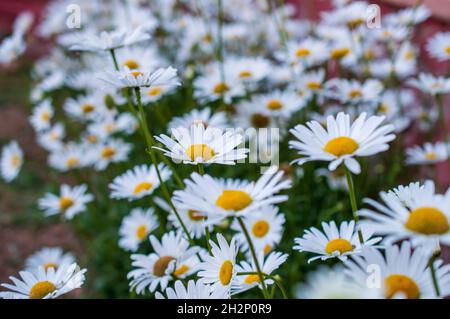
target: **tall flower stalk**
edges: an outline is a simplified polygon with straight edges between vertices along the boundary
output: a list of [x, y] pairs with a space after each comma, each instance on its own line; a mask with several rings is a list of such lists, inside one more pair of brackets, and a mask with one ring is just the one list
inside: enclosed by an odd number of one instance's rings
[[364, 240], [362, 232], [359, 226], [359, 217], [357, 211], [358, 211], [356, 197], [354, 186], [353, 178], [350, 171], [348, 169], [344, 164], [344, 168], [347, 182], [350, 201], [353, 217], [358, 228], [358, 238], [361, 244], [363, 244]]

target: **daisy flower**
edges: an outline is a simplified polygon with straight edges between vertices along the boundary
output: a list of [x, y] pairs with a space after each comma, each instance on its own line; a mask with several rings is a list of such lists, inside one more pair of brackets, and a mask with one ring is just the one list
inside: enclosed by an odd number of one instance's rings
[[173, 139], [166, 135], [155, 136], [156, 140], [163, 144], [166, 148], [153, 147], [161, 151], [167, 156], [172, 158], [172, 160], [186, 164], [197, 164], [201, 163], [208, 164], [213, 163], [229, 165], [234, 165], [235, 161], [245, 159], [249, 150], [245, 148], [236, 148], [244, 141], [244, 137], [240, 134], [230, 130], [223, 130], [208, 126], [206, 129], [203, 123], [197, 123], [188, 128], [181, 127], [172, 129]]
[[[263, 253], [258, 254], [258, 262], [261, 266], [261, 272], [266, 275], [270, 275], [284, 263], [287, 259], [289, 255], [278, 252], [271, 252], [265, 259]], [[260, 278], [258, 274], [251, 274], [249, 275], [237, 275], [235, 280], [232, 286], [232, 294], [238, 294], [253, 288], [257, 286], [262, 289]], [[254, 263], [253, 258], [250, 264], [246, 260], [235, 266], [237, 273], [246, 272], [257, 272], [257, 268]], [[267, 286], [271, 285], [275, 282], [271, 279], [265, 276], [264, 282]]]
[[380, 115], [386, 116], [386, 120], [390, 123], [395, 126], [395, 132], [399, 132], [403, 131], [411, 124], [412, 120], [412, 115], [409, 109], [405, 110], [405, 106], [414, 104], [416, 99], [414, 93], [410, 90], [401, 90], [400, 92], [396, 92], [392, 90], [388, 90], [384, 92], [384, 93], [380, 101], [380, 103], [376, 111]]
[[246, 84], [254, 84], [259, 81], [263, 79], [269, 74], [271, 65], [269, 61], [263, 58], [259, 57], [245, 57], [241, 58], [232, 58], [226, 61], [224, 68], [227, 69], [230, 74], [232, 74], [232, 78], [236, 78]]
[[295, 238], [296, 245], [293, 247], [301, 252], [309, 252], [319, 255], [309, 259], [308, 263], [317, 259], [326, 260], [332, 258], [337, 258], [345, 262], [349, 256], [356, 254], [360, 254], [363, 248], [377, 244], [383, 238], [379, 237], [371, 238], [372, 234], [368, 229], [362, 228], [361, 229], [363, 240], [363, 244], [360, 243], [358, 236], [358, 232], [355, 227], [355, 223], [353, 220], [349, 222], [343, 221], [338, 228], [335, 222], [331, 221], [330, 223], [322, 222], [323, 232], [314, 227], [306, 230], [302, 238]]
[[49, 129], [45, 131], [38, 134], [37, 141], [39, 145], [47, 151], [52, 152], [63, 148], [64, 146], [63, 141], [62, 141], [65, 136], [65, 126], [61, 123], [57, 123]]
[[440, 77], [435, 76], [430, 74], [420, 73], [417, 79], [412, 79], [408, 81], [410, 85], [426, 93], [433, 95], [446, 94], [450, 92], [450, 78]]
[[70, 264], [63, 264], [57, 269], [51, 267], [46, 270], [41, 266], [32, 271], [23, 271], [19, 272], [20, 278], [10, 277], [13, 284], [8, 284], [4, 283], [1, 285], [11, 291], [0, 291], [0, 298], [9, 299], [53, 299], [65, 294], [73, 290], [81, 287], [84, 282], [86, 269], [79, 269], [78, 265], [74, 263]]
[[152, 85], [151, 87], [142, 89], [142, 101], [144, 104], [153, 103], [157, 101], [163, 97], [164, 96], [170, 93], [179, 86], [179, 82], [173, 81], [172, 82], [162, 85]]
[[187, 128], [192, 126], [198, 124], [202, 123], [206, 128], [210, 126], [221, 129], [225, 129], [227, 126], [227, 120], [226, 113], [222, 112], [218, 112], [212, 113], [211, 108], [205, 108], [200, 110], [194, 109], [181, 117], [176, 117], [171, 120], [168, 125], [169, 131], [170, 133], [172, 129], [179, 128]]
[[433, 164], [445, 161], [449, 158], [448, 150], [449, 148], [447, 144], [442, 142], [438, 142], [436, 143], [424, 143], [423, 147], [417, 146], [410, 148], [409, 147], [406, 151], [407, 158], [405, 163], [412, 165]]
[[134, 46], [136, 47], [127, 47], [117, 51], [116, 56], [119, 67], [126, 67], [130, 70], [134, 70], [139, 71], [144, 70], [155, 69], [161, 63], [160, 59], [157, 54], [156, 50], [153, 48]]
[[361, 83], [355, 80], [332, 79], [326, 83], [327, 95], [330, 98], [336, 99], [342, 103], [348, 103], [354, 105], [365, 103], [372, 104], [376, 104], [383, 89], [382, 83], [377, 80], [370, 79], [365, 82]]
[[383, 235], [385, 244], [391, 244], [403, 239], [409, 239], [414, 247], [425, 245], [434, 249], [439, 241], [445, 245], [450, 245], [450, 228], [449, 224], [450, 216], [450, 190], [445, 195], [435, 194], [435, 186], [432, 181], [428, 181], [423, 184], [417, 183], [412, 183], [407, 186], [401, 186], [388, 192], [381, 192], [380, 197], [383, 203], [379, 203], [368, 198], [364, 201], [372, 207], [368, 209], [361, 209], [358, 213], [361, 217], [365, 217], [364, 225], [376, 234]]
[[82, 145], [71, 142], [65, 145], [61, 143], [61, 147], [56, 148], [52, 150], [48, 158], [48, 162], [49, 166], [61, 172], [66, 172], [70, 170], [85, 167], [90, 164], [89, 157], [86, 156], [86, 149]]
[[30, 122], [33, 127], [35, 131], [40, 132], [49, 129], [51, 125], [51, 120], [54, 114], [53, 108], [49, 100], [45, 100], [33, 108], [32, 114], [30, 117]]
[[257, 109], [256, 105], [260, 105], [265, 108], [267, 114], [273, 117], [279, 117], [288, 118], [294, 113], [300, 110], [304, 106], [303, 99], [298, 96], [299, 95], [292, 91], [275, 91], [268, 94], [254, 96], [251, 103], [252, 103], [254, 108]]
[[327, 121], [326, 130], [316, 121], [307, 122], [306, 126], [302, 125], [298, 125], [289, 131], [298, 139], [289, 142], [290, 148], [298, 150], [298, 154], [304, 156], [294, 161], [300, 165], [310, 161], [329, 161], [329, 170], [334, 171], [342, 162], [352, 172], [356, 174], [360, 173], [361, 169], [359, 164], [354, 157], [360, 157], [371, 156], [381, 152], [385, 151], [390, 147], [387, 143], [391, 141], [395, 138], [395, 134], [390, 134], [395, 128], [391, 125], [387, 125], [379, 126], [385, 118], [384, 116], [371, 116], [367, 118], [367, 113], [363, 113], [350, 125], [350, 115], [340, 112], [336, 117], [328, 116]]
[[9, 64], [17, 59], [25, 52], [26, 48], [26, 43], [23, 36], [19, 35], [14, 35], [14, 34], [2, 40], [0, 44], [0, 64]]
[[[249, 233], [256, 250], [261, 251], [267, 254], [280, 242], [283, 231], [283, 225], [285, 222], [285, 218], [283, 214], [279, 212], [278, 208], [274, 206], [265, 206], [250, 214], [244, 216], [243, 220], [246, 227], [249, 231]], [[232, 224], [232, 229], [238, 232], [236, 239], [240, 244], [243, 251], [247, 251], [249, 248], [246, 238], [241, 228], [236, 220]]]
[[[437, 297], [434, 288], [430, 271], [428, 267], [429, 261], [429, 256], [419, 249], [411, 252], [411, 243], [404, 241], [401, 246], [387, 246], [385, 250], [385, 258], [379, 250], [373, 249], [368, 249], [363, 252], [361, 256], [352, 256], [352, 259], [345, 263], [346, 268], [345, 273], [362, 285], [372, 282], [373, 287], [369, 287], [377, 292], [386, 299], [396, 298], [417, 299], [432, 299]], [[435, 262], [437, 278], [440, 288], [442, 297], [450, 294], [450, 269], [446, 266], [442, 266], [442, 261]], [[377, 267], [377, 275], [381, 277], [373, 283], [373, 272], [368, 271], [368, 269], [373, 269]]]
[[228, 216], [244, 216], [267, 205], [276, 204], [287, 200], [287, 195], [274, 195], [282, 190], [291, 188], [291, 180], [282, 180], [283, 176], [283, 172], [278, 170], [277, 166], [272, 166], [255, 182], [250, 183], [247, 181], [228, 179], [221, 179], [213, 178], [208, 175], [200, 175], [196, 173], [191, 173], [191, 179], [185, 180], [186, 190], [174, 191], [174, 198], [179, 204], [181, 208], [188, 209], [192, 209], [200, 212], [204, 212], [213, 219], [218, 216], [224, 218]]
[[203, 262], [198, 265], [198, 277], [206, 284], [211, 284], [213, 290], [220, 291], [227, 295], [230, 293], [230, 290], [237, 273], [236, 267], [236, 256], [238, 252], [235, 239], [233, 238], [229, 245], [223, 235], [218, 233], [217, 236], [217, 245], [214, 241], [210, 240], [211, 250], [212, 256], [208, 255], [202, 256]]
[[31, 271], [40, 267], [43, 267], [46, 272], [49, 268], [53, 268], [56, 270], [61, 267], [65, 265], [69, 265], [75, 262], [74, 256], [70, 253], [64, 253], [63, 249], [59, 247], [45, 247], [34, 253], [27, 258], [25, 262], [26, 270]]
[[287, 43], [288, 53], [287, 57], [283, 54], [279, 54], [279, 59], [283, 62], [288, 62], [295, 66], [299, 66], [303, 68], [311, 67], [316, 66], [321, 64], [327, 60], [329, 56], [329, 49], [325, 41], [318, 40], [311, 38], [307, 38], [299, 43], [289, 42]]
[[160, 242], [155, 236], [151, 235], [149, 239], [154, 252], [148, 255], [136, 254], [131, 255], [133, 270], [128, 273], [128, 278], [131, 279], [130, 286], [130, 290], [136, 290], [137, 294], [142, 294], [148, 286], [149, 292], [154, 292], [159, 285], [164, 290], [173, 278], [194, 271], [184, 263], [198, 252], [198, 247], [189, 247], [188, 241], [183, 238], [181, 233], [175, 234], [174, 231], [164, 234]]
[[106, 112], [106, 107], [104, 104], [104, 97], [100, 94], [96, 93], [90, 95], [77, 97], [76, 99], [69, 99], [65, 102], [64, 107], [65, 112], [71, 117], [83, 121], [95, 119], [102, 115]]
[[431, 11], [427, 7], [426, 5], [422, 4], [420, 5], [404, 9], [397, 12], [386, 15], [385, 20], [388, 24], [396, 26], [400, 26], [409, 27], [412, 25], [416, 25], [421, 23], [428, 19], [431, 15]]
[[319, 69], [321, 70], [304, 73], [298, 80], [295, 87], [297, 89], [297, 93], [302, 97], [307, 100], [313, 97], [314, 94], [321, 95], [323, 92], [324, 87], [323, 86], [325, 79], [325, 73], [324, 69]]
[[450, 60], [450, 32], [440, 32], [436, 34], [435, 34], [432, 38], [428, 40], [427, 47], [427, 49], [431, 56], [441, 61], [445, 61]]
[[[121, 199], [127, 198], [130, 201], [139, 199], [152, 194], [155, 189], [158, 188], [160, 183], [157, 174], [155, 166], [153, 165], [148, 166], [144, 164], [142, 165], [138, 165], [121, 175], [116, 177], [109, 186], [111, 191], [110, 198]], [[167, 167], [160, 163], [158, 167], [160, 172], [162, 180], [165, 181], [169, 179], [171, 175], [171, 171]]]
[[348, 187], [347, 180], [345, 175], [345, 171], [341, 168], [338, 167], [335, 171], [331, 171], [325, 168], [316, 169], [315, 172], [317, 176], [325, 177], [329, 188], [336, 191], [338, 190], [342, 190], [343, 191], [348, 192]]
[[50, 193], [45, 194], [43, 198], [39, 199], [38, 204], [39, 208], [43, 210], [46, 216], [50, 216], [58, 214], [64, 214], [65, 219], [72, 219], [76, 215], [83, 212], [87, 209], [86, 204], [93, 201], [94, 197], [90, 194], [86, 193], [87, 189], [87, 185], [82, 185], [71, 187], [69, 185], [63, 184], [61, 187], [59, 195], [55, 195]]
[[3, 147], [1, 155], [0, 164], [0, 171], [1, 175], [6, 182], [10, 182], [16, 178], [19, 173], [21, 168], [23, 164], [23, 152], [16, 141], [12, 141]]
[[156, 292], [155, 297], [157, 299], [215, 299], [229, 299], [229, 295], [223, 290], [217, 290], [213, 289], [211, 285], [206, 285], [203, 281], [199, 280], [195, 281], [190, 279], [186, 287], [184, 285], [182, 281], [175, 281], [174, 288], [168, 287], [165, 291], [165, 295], [159, 292]]
[[140, 243], [144, 241], [148, 236], [150, 232], [157, 228], [158, 224], [157, 218], [154, 214], [153, 207], [146, 210], [139, 208], [135, 208], [131, 210], [129, 215], [123, 218], [119, 231], [120, 238], [119, 242], [119, 246], [125, 250], [135, 252], [138, 248]]
[[94, 163], [95, 167], [98, 171], [104, 170], [110, 163], [114, 163], [121, 162], [127, 160], [129, 154], [131, 150], [131, 144], [126, 143], [122, 140], [118, 139], [110, 139], [98, 145], [93, 149], [91, 154], [95, 159]]

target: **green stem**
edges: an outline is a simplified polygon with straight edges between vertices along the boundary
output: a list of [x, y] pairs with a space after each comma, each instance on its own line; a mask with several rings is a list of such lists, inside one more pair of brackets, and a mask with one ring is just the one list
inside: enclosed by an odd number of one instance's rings
[[111, 49], [110, 52], [111, 56], [113, 60], [114, 66], [117, 72], [118, 70], [119, 72], [119, 67], [117, 59], [115, 54], [115, 50], [113, 49]]
[[344, 169], [347, 181], [349, 192], [350, 201], [353, 215], [353, 217], [357, 226], [358, 230], [358, 237], [361, 244], [363, 244], [364, 240], [361, 229], [359, 227], [359, 217], [357, 213], [358, 210], [357, 205], [355, 192], [354, 187], [353, 179], [351, 173], [348, 169], [344, 163]]
[[431, 273], [433, 284], [436, 294], [437, 297], [440, 297], [440, 292], [439, 285], [436, 274], [436, 270], [434, 266], [434, 262], [436, 259], [437, 255], [433, 255], [430, 259], [429, 264], [430, 271]]
[[268, 291], [266, 285], [264, 281], [263, 273], [261, 269], [253, 243], [246, 227], [241, 217], [237, 217], [237, 220], [245, 236], [248, 243], [251, 254], [255, 264], [255, 266], [257, 269], [257, 273], [259, 277], [262, 287], [264, 298], [267, 299], [268, 295]]
[[[263, 276], [269, 278], [273, 280], [276, 285], [280, 290], [282, 294], [284, 299], [289, 299], [285, 289], [284, 287], [278, 279], [274, 276], [264, 273], [262, 273]], [[257, 272], [238, 272], [237, 274], [238, 276], [253, 275], [259, 275], [259, 273]], [[273, 292], [269, 295], [273, 296]]]
[[[211, 255], [210, 235], [210, 234], [209, 230], [208, 225], [205, 225], [205, 236], [208, 250]], [[203, 164], [198, 163], [198, 166], [197, 164], [199, 174], [203, 176], [205, 173], [204, 169]]]

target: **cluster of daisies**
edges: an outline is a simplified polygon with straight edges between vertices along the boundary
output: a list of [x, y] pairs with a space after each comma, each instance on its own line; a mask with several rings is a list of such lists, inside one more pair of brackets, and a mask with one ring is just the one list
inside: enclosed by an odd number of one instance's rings
[[[334, 10], [323, 13], [319, 22], [295, 19], [295, 8], [269, 0], [154, 0], [143, 3], [136, 1], [76, 1], [83, 14], [79, 29], [66, 26], [66, 7], [75, 0], [52, 0], [37, 30], [39, 37], [55, 39], [52, 50], [33, 64], [31, 100], [34, 106], [29, 120], [36, 133], [36, 141], [48, 154], [48, 168], [68, 177], [56, 193], [44, 193], [36, 204], [45, 216], [57, 215], [67, 220], [104, 212], [104, 224], [109, 222], [103, 203], [125, 207], [117, 232], [118, 242], [110, 249], [122, 249], [130, 254], [128, 274], [123, 275], [133, 293], [160, 298], [229, 298], [256, 292], [263, 298], [440, 298], [450, 295], [450, 268], [439, 256], [450, 244], [450, 191], [443, 192], [430, 180], [415, 182], [380, 193], [380, 200], [358, 199], [366, 195], [354, 183], [354, 177], [386, 174], [379, 160], [392, 145], [394, 157], [388, 158], [388, 166], [421, 165], [432, 169], [435, 178], [438, 163], [450, 162], [447, 124], [444, 109], [446, 95], [450, 92], [450, 78], [419, 72], [420, 50], [414, 43], [414, 28], [429, 18], [431, 12], [422, 4], [383, 16], [380, 27], [370, 29], [366, 23], [369, 3], [362, 1], [333, 0]], [[79, 269], [72, 256], [50, 247], [28, 258], [26, 268], [0, 296], [6, 298], [55, 298], [83, 285], [85, 269]], [[325, 178], [330, 192], [343, 192], [344, 208], [337, 221], [326, 218], [307, 230], [295, 225], [294, 215], [318, 213], [285, 205], [299, 194], [295, 186], [304, 183], [309, 169], [314, 168], [315, 181]], [[15, 22], [13, 35], [0, 45], [0, 63], [9, 63], [25, 51], [24, 35], [33, 19], [26, 13]], [[292, 254], [304, 254], [311, 261], [333, 261], [334, 267], [321, 266], [293, 291], [284, 288], [292, 283], [288, 275], [301, 270], [287, 271]], [[1, 175], [7, 183], [17, 178], [25, 159], [17, 142], [13, 141], [2, 148]], [[438, 33], [427, 42], [427, 53], [439, 61], [450, 61], [450, 33]], [[254, 144], [273, 159], [280, 158], [284, 163], [254, 164], [257, 174], [247, 166], [248, 174], [239, 169], [255, 155]], [[403, 137], [416, 127], [426, 139], [423, 146], [405, 147]], [[262, 142], [256, 134], [243, 134], [246, 129], [277, 129], [277, 138]], [[286, 246], [285, 228], [294, 228], [299, 236]], [[436, 126], [441, 133], [438, 141], [433, 140]], [[428, 178], [426, 169], [419, 175]]]

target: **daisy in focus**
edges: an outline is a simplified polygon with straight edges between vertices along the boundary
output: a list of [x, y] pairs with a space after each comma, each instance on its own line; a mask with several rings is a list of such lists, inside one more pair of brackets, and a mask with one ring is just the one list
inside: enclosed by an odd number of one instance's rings
[[0, 164], [0, 172], [2, 177], [6, 182], [10, 182], [16, 178], [19, 173], [21, 168], [23, 164], [23, 152], [16, 141], [13, 141], [3, 147], [1, 155]]
[[119, 246], [124, 249], [128, 251], [135, 252], [138, 248], [140, 244], [148, 237], [149, 233], [156, 229], [158, 225], [158, 221], [154, 213], [154, 209], [150, 208], [146, 210], [139, 208], [135, 208], [131, 210], [129, 215], [123, 218], [122, 223], [119, 229], [119, 233], [120, 237], [119, 242]]

